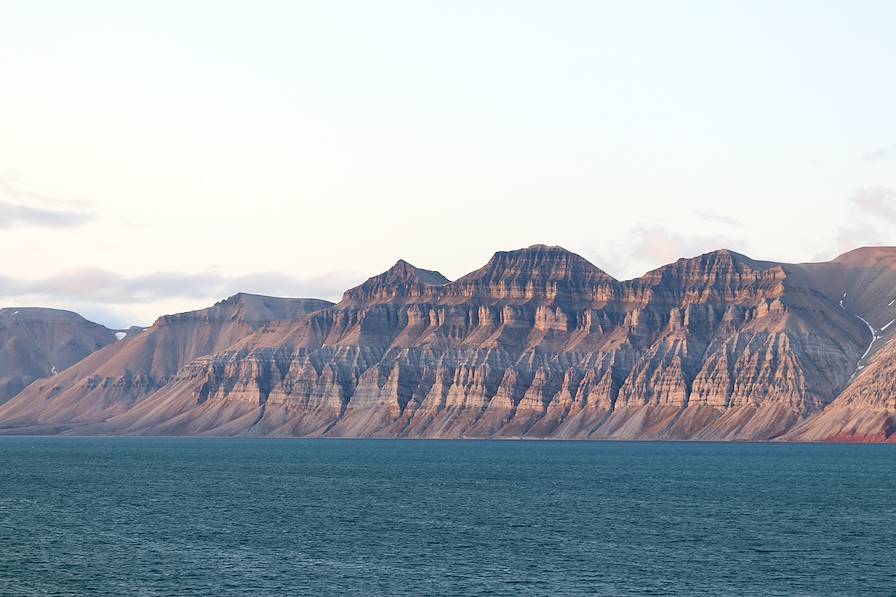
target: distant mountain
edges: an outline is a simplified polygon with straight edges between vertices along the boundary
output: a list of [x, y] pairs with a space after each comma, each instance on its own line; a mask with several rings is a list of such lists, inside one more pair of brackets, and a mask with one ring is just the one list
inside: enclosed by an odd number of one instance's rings
[[99, 351], [61, 375], [33, 384], [0, 409], [0, 431], [93, 433], [455, 438], [459, 437], [737, 440], [896, 441], [896, 349], [891, 341], [896, 325], [896, 248], [862, 248], [825, 263], [793, 264], [759, 261], [726, 249], [680, 260], [632, 280], [618, 281], [580, 256], [559, 247], [537, 246], [495, 254], [485, 266], [455, 281], [403, 261], [345, 293], [339, 304], [308, 300], [259, 306], [258, 301], [288, 301], [238, 295], [208, 310], [166, 317], [142, 334]]
[[0, 309], [0, 403], [6, 402], [34, 380], [57, 374], [97, 350], [116, 341], [114, 332], [98, 324], [89, 321], [75, 313], [57, 309], [19, 307]]

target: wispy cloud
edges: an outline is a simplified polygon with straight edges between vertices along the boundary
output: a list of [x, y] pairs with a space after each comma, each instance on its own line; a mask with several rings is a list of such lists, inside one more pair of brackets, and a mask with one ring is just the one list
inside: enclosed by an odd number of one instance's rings
[[90, 214], [74, 211], [51, 210], [0, 201], [0, 228], [10, 228], [18, 226], [70, 227], [80, 225], [91, 219]]
[[85, 202], [60, 199], [20, 188], [13, 178], [0, 177], [0, 228], [6, 229], [20, 226], [59, 227], [78, 226], [92, 219], [93, 215], [88, 210]]
[[882, 148], [866, 153], [863, 157], [864, 161], [869, 162], [873, 162], [891, 159], [896, 159], [896, 145], [892, 145], [887, 147]]
[[338, 298], [344, 289], [359, 282], [358, 277], [346, 272], [337, 272], [317, 277], [300, 279], [273, 272], [236, 276], [230, 276], [212, 271], [199, 273], [163, 272], [130, 277], [97, 268], [87, 268], [66, 271], [49, 277], [32, 280], [0, 276], [0, 298], [5, 299], [20, 297], [45, 298], [105, 304], [124, 304], [141, 303], [178, 298], [184, 299], [221, 298], [243, 291], [269, 295], [329, 298]]
[[136, 276], [127, 276], [95, 267], [65, 271], [55, 275], [38, 279], [27, 279], [0, 275], [0, 306], [49, 306], [74, 310], [89, 318], [114, 327], [126, 327], [132, 324], [147, 325], [159, 316], [176, 311], [184, 311], [184, 304], [194, 308], [202, 308], [239, 291], [274, 296], [317, 298], [339, 300], [344, 290], [361, 282], [363, 277], [350, 272], [338, 271], [315, 277], [299, 278], [272, 272], [244, 275], [228, 275], [215, 271], [194, 273], [170, 271]]

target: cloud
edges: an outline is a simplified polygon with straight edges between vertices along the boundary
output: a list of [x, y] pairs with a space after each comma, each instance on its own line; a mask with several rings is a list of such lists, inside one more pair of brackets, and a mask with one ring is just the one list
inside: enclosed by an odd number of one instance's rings
[[882, 148], [866, 153], [863, 157], [864, 161], [869, 162], [874, 162], [896, 158], [896, 145], [892, 145], [887, 147]]
[[0, 306], [45, 306], [73, 310], [91, 319], [113, 327], [126, 327], [133, 324], [148, 325], [160, 315], [210, 306], [216, 301], [239, 292], [244, 292], [274, 296], [319, 298], [337, 301], [344, 290], [361, 282], [364, 278], [350, 272], [338, 271], [315, 277], [297, 278], [274, 272], [231, 276], [215, 271], [192, 273], [171, 271], [135, 276], [127, 276], [95, 267], [64, 271], [55, 275], [38, 279], [26, 279], [0, 275]]
[[81, 201], [69, 201], [55, 198], [19, 188], [15, 183], [13, 179], [0, 177], [0, 228], [10, 228], [18, 226], [67, 227], [80, 225], [92, 219], [93, 215], [85, 209], [85, 203]]
[[272, 272], [238, 276], [229, 276], [213, 271], [199, 273], [165, 272], [129, 277], [93, 267], [66, 271], [52, 276], [33, 280], [0, 276], [0, 299], [26, 297], [106, 304], [132, 304], [174, 299], [222, 298], [240, 292], [249, 292], [282, 296], [295, 296], [329, 298], [338, 298], [345, 289], [358, 282], [358, 277], [345, 272], [336, 272], [313, 278], [299, 279]]
[[89, 214], [73, 211], [50, 210], [21, 205], [0, 201], [0, 228], [9, 228], [22, 225], [53, 227], [67, 227], [80, 225], [92, 218]]

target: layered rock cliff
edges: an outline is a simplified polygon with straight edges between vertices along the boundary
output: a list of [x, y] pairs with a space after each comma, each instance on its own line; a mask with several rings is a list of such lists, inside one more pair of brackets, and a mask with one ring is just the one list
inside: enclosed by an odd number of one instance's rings
[[446, 437], [546, 437], [764, 439], [776, 437], [829, 402], [852, 373], [866, 343], [864, 325], [830, 298], [807, 287], [805, 277], [780, 265], [756, 262], [727, 250], [680, 261], [628, 282], [618, 282], [585, 260], [560, 248], [538, 247], [498, 254], [483, 268], [450, 284], [407, 285], [408, 292], [375, 293], [384, 278], [412, 278], [405, 262], [349, 292], [338, 306], [314, 314], [272, 345], [263, 338], [242, 343], [253, 349], [225, 352], [193, 362], [172, 385], [125, 415], [108, 422], [108, 428], [143, 433], [235, 433], [299, 435]]
[[130, 333], [120, 341], [112, 343], [59, 374], [32, 384], [0, 409], [0, 422], [9, 429], [48, 431], [103, 419], [126, 410], [167, 383], [171, 377], [194, 358], [222, 350], [269, 323], [279, 319], [295, 320], [313, 311], [330, 306], [330, 302], [314, 299], [284, 299], [245, 294], [237, 294], [207, 309], [161, 317], [149, 328], [138, 333]]
[[[759, 261], [725, 250], [675, 262], [630, 281], [617, 281], [583, 258], [561, 248], [538, 246], [496, 254], [484, 267], [451, 283], [437, 272], [418, 269], [404, 261], [346, 293], [338, 305], [315, 305], [294, 314], [234, 330], [186, 350], [164, 344], [153, 359], [174, 355], [160, 371], [132, 366], [136, 359], [121, 348], [115, 356], [98, 353], [83, 363], [64, 389], [36, 384], [0, 410], [0, 427], [22, 429], [48, 428], [88, 433], [191, 434], [362, 437], [512, 437], [745, 440], [845, 438], [878, 441], [892, 437], [893, 383], [896, 356], [888, 347], [887, 302], [896, 295], [896, 249], [863, 250], [828, 263], [795, 265]], [[142, 337], [162, 337], [159, 322]], [[136, 385], [133, 371], [142, 371], [147, 379]], [[850, 413], [825, 422], [835, 410]], [[880, 412], [865, 423], [865, 412]]]

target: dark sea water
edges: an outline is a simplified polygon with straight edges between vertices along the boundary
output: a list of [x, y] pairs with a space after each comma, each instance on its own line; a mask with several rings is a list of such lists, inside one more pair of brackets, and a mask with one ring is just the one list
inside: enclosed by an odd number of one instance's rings
[[896, 446], [545, 442], [470, 442], [115, 438], [0, 438], [0, 595], [704, 595], [896, 595]]

